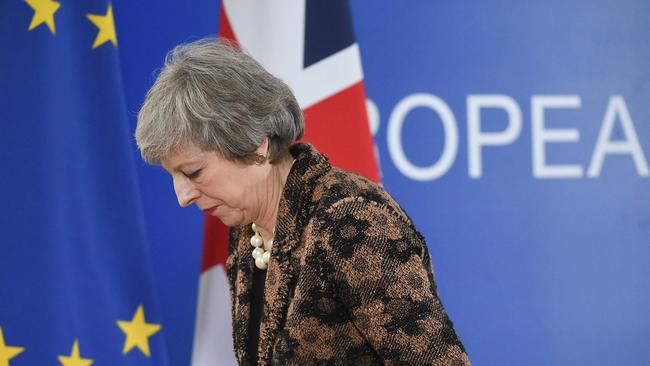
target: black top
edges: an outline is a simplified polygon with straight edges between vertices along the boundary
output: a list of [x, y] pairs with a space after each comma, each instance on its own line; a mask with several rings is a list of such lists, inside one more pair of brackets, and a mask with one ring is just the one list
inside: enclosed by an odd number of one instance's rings
[[247, 344], [247, 351], [250, 357], [251, 365], [258, 365], [258, 349], [260, 334], [260, 325], [263, 311], [264, 299], [264, 288], [265, 284], [266, 270], [261, 270], [255, 267], [252, 282], [252, 294], [250, 310], [249, 327], [249, 336]]

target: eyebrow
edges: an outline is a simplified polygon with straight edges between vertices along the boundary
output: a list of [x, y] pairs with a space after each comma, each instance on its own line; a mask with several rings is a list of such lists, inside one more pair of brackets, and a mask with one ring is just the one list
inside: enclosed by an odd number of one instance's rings
[[182, 167], [183, 169], [185, 166], [185, 168], [189, 165], [195, 164], [198, 162], [196, 161], [186, 161], [188, 162], [184, 162], [177, 165], [174, 169], [178, 171], [183, 171]]
[[173, 167], [171, 167], [171, 170], [166, 169], [164, 164], [161, 161], [161, 166], [166, 170], [169, 172], [178, 171], [182, 171], [182, 168], [186, 166], [186, 165], [190, 165], [198, 162], [195, 160], [191, 160], [183, 162]]

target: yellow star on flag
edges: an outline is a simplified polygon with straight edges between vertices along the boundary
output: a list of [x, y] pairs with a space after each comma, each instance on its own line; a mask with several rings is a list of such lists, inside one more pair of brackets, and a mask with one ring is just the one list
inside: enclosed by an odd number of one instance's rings
[[56, 34], [55, 28], [54, 17], [54, 13], [62, 6], [58, 2], [50, 0], [25, 0], [28, 5], [34, 10], [34, 14], [28, 29], [30, 31], [41, 24], [45, 23], [49, 28], [52, 34]]
[[150, 357], [150, 352], [148, 338], [160, 330], [161, 326], [158, 324], [146, 323], [144, 313], [143, 306], [139, 305], [133, 318], [130, 322], [126, 321], [117, 321], [117, 324], [121, 330], [125, 333], [126, 338], [123, 350], [123, 354], [127, 354], [132, 349], [137, 346], [147, 357]]
[[92, 47], [93, 49], [109, 41], [111, 41], [116, 48], [117, 46], [117, 41], [112, 6], [109, 2], [107, 11], [105, 15], [90, 14], [86, 14], [87, 17], [99, 30], [93, 45]]
[[0, 328], [0, 366], [9, 366], [9, 361], [16, 356], [24, 351], [24, 348], [22, 347], [6, 346], [1, 326]]
[[84, 359], [80, 357], [79, 351], [78, 340], [75, 340], [73, 346], [70, 356], [59, 356], [58, 358], [60, 362], [63, 366], [89, 366], [93, 363], [93, 359]]

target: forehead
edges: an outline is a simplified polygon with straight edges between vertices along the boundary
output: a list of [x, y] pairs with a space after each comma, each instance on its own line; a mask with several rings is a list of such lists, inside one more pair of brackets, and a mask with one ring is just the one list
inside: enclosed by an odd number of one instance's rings
[[161, 160], [161, 164], [164, 169], [170, 172], [178, 169], [185, 165], [200, 162], [206, 160], [211, 153], [204, 151], [193, 145], [188, 145], [173, 150], [170, 154]]

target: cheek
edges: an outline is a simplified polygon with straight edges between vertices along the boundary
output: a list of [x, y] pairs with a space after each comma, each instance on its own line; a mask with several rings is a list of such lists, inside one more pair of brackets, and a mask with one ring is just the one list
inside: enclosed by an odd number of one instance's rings
[[250, 209], [253, 202], [253, 195], [247, 194], [248, 190], [243, 186], [237, 186], [232, 189], [231, 192], [232, 207], [242, 210], [246, 210]]
[[202, 185], [201, 189], [203, 193], [211, 198], [222, 202], [232, 208], [241, 208], [245, 207], [246, 201], [246, 188], [233, 180], [228, 179], [224, 179], [219, 182], [215, 180], [213, 181], [207, 181]]
[[222, 202], [233, 209], [249, 210], [252, 203], [253, 194], [255, 186], [255, 181], [260, 178], [252, 175], [248, 169], [243, 169], [228, 166], [221, 169], [215, 169], [209, 172], [205, 181], [201, 183], [203, 193], [211, 198]]

